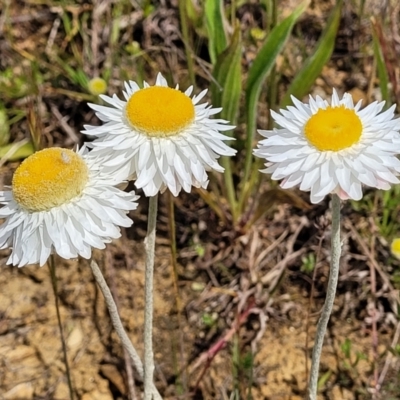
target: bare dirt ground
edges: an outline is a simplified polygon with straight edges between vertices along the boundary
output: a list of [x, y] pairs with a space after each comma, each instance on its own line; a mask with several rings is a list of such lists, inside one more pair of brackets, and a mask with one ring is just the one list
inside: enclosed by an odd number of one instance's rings
[[[264, 200], [270, 205], [270, 211], [246, 232], [222, 223], [196, 193], [174, 199], [178, 247], [177, 283], [171, 259], [168, 223], [169, 194], [161, 196], [156, 260], [154, 341], [156, 364], [156, 384], [165, 399], [231, 399], [299, 400], [305, 397], [312, 344], [329, 270], [329, 201], [309, 207], [307, 196], [300, 194], [289, 200], [278, 192], [272, 192], [279, 201]], [[364, 210], [356, 213], [349, 202], [343, 205], [343, 252], [338, 293], [322, 355], [320, 399], [339, 400], [371, 399], [377, 381], [382, 384], [376, 399], [388, 400], [400, 398], [398, 351], [394, 351], [400, 332], [397, 310], [398, 288], [392, 278], [400, 265], [390, 254], [387, 240], [379, 234], [374, 215]], [[5, 265], [8, 251], [2, 250], [0, 257], [0, 400], [68, 400], [69, 396], [50, 275], [47, 267], [30, 266], [19, 269]], [[67, 261], [57, 258], [58, 292], [74, 391], [79, 400], [140, 399], [142, 383], [131, 367], [112, 328], [104, 302], [85, 260]], [[137, 349], [142, 352], [144, 257], [143, 241], [146, 224], [146, 199], [141, 198], [139, 211], [131, 214], [135, 224], [104, 252], [94, 252], [117, 300], [123, 323]], [[363, 44], [371, 38], [365, 36], [364, 25], [358, 25], [356, 12], [348, 4], [345, 8], [334, 54], [312, 91], [325, 97], [333, 86], [369, 101], [375, 94], [367, 80], [372, 68], [371, 58], [359, 57]], [[48, 73], [46, 63], [42, 84], [33, 104], [41, 119], [44, 141], [49, 145], [72, 146], [82, 140], [79, 133], [84, 123], [96, 121], [83, 100], [75, 95], [78, 89], [70, 82]], [[31, 60], [27, 55], [45, 50], [61, 5], [50, 8], [38, 2], [10, 2], [11, 28], [0, 39], [2, 73], [10, 67], [18, 77]], [[183, 64], [183, 52], [178, 30], [176, 2], [162, 2], [149, 19], [139, 11], [130, 13], [132, 27], [125, 28], [123, 42], [130, 33], [140, 38], [142, 47], [148, 50], [147, 68], [150, 77], [155, 75], [154, 63], [162, 70], [173, 70], [174, 63]], [[333, 3], [319, 1], [312, 4], [295, 29], [296, 35], [289, 47], [288, 59], [296, 53], [297, 43], [303, 39], [311, 48], [321, 31]], [[237, 11], [244, 27], [257, 25], [259, 7], [252, 2]], [[11, 137], [15, 141], [29, 135], [29, 124], [25, 118], [12, 126]], [[30, 107], [32, 95], [16, 97], [6, 94], [4, 101], [11, 107]], [[3, 185], [10, 184], [11, 173], [17, 163], [2, 165], [0, 173]], [[80, 2], [67, 11], [76, 19], [92, 5]], [[110, 82], [110, 91], [120, 91], [117, 67]], [[63, 32], [52, 38], [70, 51]], [[175, 78], [179, 81], [188, 78], [184, 68], [178, 67]], [[129, 62], [121, 60], [121, 70], [130, 71]], [[170, 28], [168, 38], [162, 38], [159, 33]], [[261, 190], [271, 190], [270, 183], [264, 182]], [[307, 263], [315, 264], [315, 272], [307, 270]], [[265, 123], [266, 115], [260, 112], [260, 124]], [[254, 45], [247, 49], [249, 61]], [[169, 46], [175, 51], [162, 53]], [[290, 72], [283, 79], [291, 79]]]
[[[270, 242], [269, 263], [260, 267], [259, 251], [239, 263], [250, 267], [222, 272], [224, 258], [213, 260], [198, 256], [186, 261], [190, 248], [182, 249], [182, 254], [186, 256], [179, 265], [179, 289], [182, 305], [181, 318], [177, 312], [170, 253], [161, 230], [157, 253], [155, 297], [155, 349], [157, 386], [167, 399], [179, 398], [179, 385], [195, 392], [195, 398], [216, 399], [228, 398], [234, 386], [235, 350], [241, 352], [241, 364], [251, 349], [254, 353], [252, 377], [247, 376], [250, 367], [241, 366], [238, 389], [243, 397], [250, 386], [253, 399], [303, 399], [306, 388], [306, 362], [308, 363], [319, 310], [322, 304], [328, 271], [327, 260], [322, 254], [319, 266], [311, 314], [308, 318], [311, 277], [298, 271], [303, 248], [296, 243], [302, 233], [308, 242], [313, 241], [305, 216], [290, 215], [290, 208], [282, 206], [271, 219], [256, 226], [248, 237], [237, 237], [244, 254], [252, 255], [252, 247], [258, 242]], [[20, 269], [8, 266], [2, 268], [0, 302], [0, 337], [1, 373], [0, 386], [4, 399], [69, 399], [52, 289], [48, 268], [31, 266]], [[348, 250], [344, 253], [339, 292], [324, 348], [321, 368], [325, 381], [322, 399], [366, 399], [371, 397], [367, 390], [372, 384], [375, 360], [380, 372], [386, 361], [390, 366], [390, 373], [385, 379], [385, 399], [397, 398], [398, 358], [387, 352], [393, 338], [396, 321], [391, 313], [384, 309], [384, 300], [378, 297], [380, 310], [378, 355], [374, 355], [368, 312], [368, 295], [361, 281], [368, 279], [363, 257]], [[141, 385], [139, 378], [133, 373], [133, 385], [129, 388], [124, 357], [118, 338], [113, 331], [103, 299], [95, 284], [87, 261], [66, 261], [58, 259], [57, 269], [61, 309], [74, 388], [79, 399], [125, 399], [134, 386], [139, 397]], [[142, 352], [143, 296], [143, 241], [126, 238], [109, 246], [105, 254], [98, 252], [94, 254], [104, 267], [105, 275], [117, 299], [123, 323], [138, 350]], [[228, 338], [226, 346], [219, 351], [208, 367], [203, 355], [223, 338]], [[241, 325], [229, 338], [229, 331], [238, 326], [238, 320], [247, 310], [251, 309]], [[347, 340], [352, 344], [347, 354], [342, 348]], [[180, 383], [176, 382], [179, 370], [183, 367]], [[286, 249], [279, 244], [286, 235]], [[281, 280], [273, 289], [275, 276]], [[294, 249], [289, 248], [294, 238]]]

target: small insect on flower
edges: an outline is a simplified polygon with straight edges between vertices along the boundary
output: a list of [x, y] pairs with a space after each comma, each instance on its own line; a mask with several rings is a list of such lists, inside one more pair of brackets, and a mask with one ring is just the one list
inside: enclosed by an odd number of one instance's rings
[[116, 95], [112, 97], [100, 96], [111, 107], [89, 104], [104, 125], [98, 126], [86, 125], [84, 133], [97, 138], [87, 146], [94, 148], [91, 153], [104, 159], [103, 167], [125, 179], [136, 179], [135, 186], [143, 189], [146, 196], [152, 196], [168, 188], [176, 197], [182, 188], [189, 193], [192, 186], [206, 188], [208, 184], [208, 177], [206, 171], [212, 170], [223, 172], [224, 170], [216, 160], [221, 156], [232, 156], [237, 152], [223, 142], [233, 138], [219, 133], [234, 128], [222, 119], [211, 119], [210, 117], [220, 112], [222, 108], [213, 108], [206, 103], [198, 104], [206, 94], [207, 90], [191, 97], [193, 86], [183, 92], [175, 88], [168, 87], [166, 80], [159, 74], [154, 86], [150, 86], [145, 82], [143, 90], [134, 82], [125, 83], [124, 100], [120, 100]]
[[272, 117], [281, 128], [265, 131], [260, 129], [259, 133], [266, 138], [260, 141], [254, 155], [266, 159], [266, 169], [261, 172], [272, 174], [271, 179], [282, 180], [281, 187], [286, 189], [299, 185], [301, 190], [311, 191], [311, 203], [318, 203], [329, 193], [336, 193], [342, 199], [351, 199], [358, 200], [362, 198], [362, 185], [387, 190], [394, 184], [399, 183], [400, 162], [397, 157], [400, 152], [400, 124], [398, 119], [393, 119], [395, 106], [383, 112], [384, 102], [374, 102], [361, 110], [361, 101], [354, 105], [351, 94], [345, 93], [341, 100], [334, 89], [330, 104], [318, 96], [314, 99], [310, 95], [309, 104], [304, 104], [292, 96], [294, 106], [290, 106], [279, 114], [272, 111]]
[[91, 247], [103, 249], [107, 243], [121, 235], [119, 226], [130, 227], [133, 221], [126, 215], [128, 211], [136, 209], [137, 205], [135, 201], [138, 197], [133, 192], [126, 193], [114, 187], [121, 182], [103, 171], [95, 159], [87, 156], [87, 149], [83, 147], [77, 152], [61, 148], [49, 148], [35, 153], [22, 162], [15, 172], [12, 181], [11, 191], [0, 191], [0, 204], [4, 204], [0, 211], [0, 217], [6, 220], [0, 227], [0, 249], [13, 248], [7, 263], [21, 267], [27, 264], [45, 263], [51, 253], [56, 253], [66, 259], [75, 258], [79, 255], [85, 258], [91, 258]]

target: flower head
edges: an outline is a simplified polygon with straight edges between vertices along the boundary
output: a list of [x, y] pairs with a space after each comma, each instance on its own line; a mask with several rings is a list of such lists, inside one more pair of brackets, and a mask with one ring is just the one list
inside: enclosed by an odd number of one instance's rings
[[217, 162], [220, 155], [231, 156], [237, 152], [226, 145], [224, 141], [233, 139], [220, 133], [233, 128], [224, 119], [211, 119], [210, 117], [220, 112], [221, 108], [213, 108], [206, 103], [198, 104], [207, 91], [191, 97], [192, 87], [183, 92], [175, 88], [168, 87], [166, 80], [159, 74], [154, 86], [150, 86], [145, 82], [143, 90], [134, 82], [125, 83], [124, 100], [120, 100], [116, 95], [112, 97], [100, 96], [111, 107], [89, 104], [104, 124], [100, 126], [85, 125], [85, 134], [95, 136], [96, 140], [88, 145], [94, 148], [91, 153], [104, 159], [103, 166], [109, 171], [125, 179], [130, 178], [136, 179], [135, 186], [143, 189], [146, 196], [152, 196], [168, 188], [176, 197], [182, 188], [189, 193], [192, 186], [206, 188], [208, 183], [207, 170], [225, 171]]
[[400, 182], [396, 176], [400, 171], [400, 162], [396, 157], [400, 152], [400, 121], [393, 119], [395, 106], [381, 113], [385, 102], [375, 102], [361, 110], [361, 101], [354, 105], [351, 95], [346, 92], [341, 100], [334, 89], [330, 104], [318, 96], [314, 99], [310, 95], [309, 104], [304, 104], [292, 96], [294, 106], [290, 106], [279, 114], [272, 111], [272, 117], [281, 128], [268, 131], [258, 131], [265, 138], [259, 142], [255, 155], [266, 159], [266, 169], [262, 172], [271, 173], [274, 180], [283, 180], [280, 187], [289, 188], [299, 185], [301, 190], [311, 191], [311, 203], [318, 203], [329, 193], [334, 192], [342, 199], [351, 199], [358, 200], [362, 198], [362, 185], [388, 190], [392, 184]]
[[95, 77], [88, 82], [88, 89], [91, 94], [96, 95], [104, 94], [106, 92], [107, 88], [107, 82], [103, 79], [99, 77]]
[[400, 238], [394, 238], [391, 244], [391, 253], [398, 259], [400, 259]]
[[11, 247], [12, 251], [7, 263], [21, 266], [38, 263], [44, 264], [52, 251], [67, 259], [74, 258], [80, 255], [85, 258], [90, 258], [92, 247], [101, 249], [111, 240], [120, 236], [119, 226], [129, 227], [133, 222], [126, 215], [126, 211], [135, 209], [138, 205], [134, 202], [138, 197], [133, 193], [126, 193], [114, 187], [119, 182], [101, 170], [95, 159], [87, 156], [87, 150], [83, 148], [77, 152], [60, 148], [50, 148], [35, 153], [22, 162], [14, 173], [11, 190], [0, 192], [0, 204], [4, 205], [0, 210], [0, 217], [6, 220], [0, 227], [0, 249]]

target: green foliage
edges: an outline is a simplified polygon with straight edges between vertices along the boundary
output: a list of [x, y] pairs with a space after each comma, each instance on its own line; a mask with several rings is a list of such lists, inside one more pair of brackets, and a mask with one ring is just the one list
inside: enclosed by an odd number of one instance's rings
[[400, 270], [398, 269], [396, 269], [391, 275], [391, 282], [392, 282], [395, 289], [400, 289]]
[[45, 79], [39, 69], [38, 63], [35, 61], [28, 62], [24, 61], [25, 64], [23, 69], [8, 67], [0, 72], [0, 90], [4, 104], [0, 103], [0, 157], [2, 162], [19, 160], [25, 158], [33, 153], [33, 144], [28, 140], [23, 140], [14, 143], [10, 143], [11, 137], [10, 131], [12, 126], [27, 116], [26, 106], [19, 105], [14, 108], [8, 104], [18, 104], [17, 101], [23, 99], [23, 101], [31, 96], [36, 97], [39, 91], [39, 87]]
[[0, 92], [2, 95], [2, 100], [13, 100], [22, 98], [26, 96], [37, 94], [37, 88], [44, 80], [44, 79], [38, 68], [36, 63], [32, 62], [29, 66], [22, 69], [21, 70], [10, 67], [4, 69], [4, 71], [0, 71]]
[[[245, 91], [246, 95], [245, 108], [247, 130], [245, 171], [242, 180], [241, 191], [238, 195], [240, 200], [238, 204], [230, 161], [222, 158], [222, 163], [225, 169], [224, 177], [226, 194], [228, 198], [234, 222], [238, 220], [244, 204], [248, 180], [252, 166], [252, 153], [257, 111], [257, 104], [263, 83], [275, 64], [278, 56], [282, 51], [287, 41], [295, 23], [308, 6], [308, 1], [304, 1], [286, 18], [271, 31], [255, 58], [249, 71]], [[242, 43], [240, 27], [236, 27], [228, 44], [226, 38], [225, 26], [227, 22], [222, 9], [222, 1], [216, 1], [206, 0], [205, 7], [205, 14], [209, 40], [209, 51], [214, 68], [213, 72], [214, 80], [212, 88], [213, 105], [223, 107], [221, 117], [235, 123], [237, 119], [240, 101], [242, 77], [241, 63], [242, 57]]]
[[332, 375], [332, 370], [329, 370], [327, 371], [319, 377], [318, 384], [318, 389], [320, 389], [324, 387], [326, 383]]
[[[237, 26], [228, 47], [224, 51], [219, 54], [213, 71], [214, 79], [211, 89], [214, 106], [222, 106], [221, 118], [226, 119], [235, 125], [238, 115], [240, 98], [241, 94], [241, 59], [242, 45], [240, 27]], [[237, 206], [235, 188], [233, 182], [233, 176], [231, 168], [231, 160], [227, 157], [222, 157], [221, 162], [225, 170], [224, 178], [225, 182], [226, 195], [228, 199], [234, 221], [237, 220], [239, 213]]]
[[399, 201], [400, 197], [400, 186], [395, 184], [392, 188], [386, 191], [371, 191], [365, 194], [360, 201], [351, 201], [352, 208], [357, 212], [361, 212], [366, 214], [374, 216], [376, 225], [379, 229], [379, 233], [386, 239], [391, 239], [397, 236], [400, 230], [400, 222], [398, 218], [400, 210], [400, 205]]
[[196, 252], [196, 253], [199, 257], [203, 257], [205, 253], [205, 247], [203, 245], [199, 244], [195, 244], [194, 248]]
[[297, 98], [302, 98], [310, 89], [320, 74], [323, 68], [329, 60], [333, 51], [336, 39], [336, 36], [340, 21], [343, 0], [338, 0], [327, 22], [326, 27], [319, 40], [314, 53], [305, 61], [301, 70], [297, 73], [281, 103], [281, 107], [284, 107], [291, 103], [290, 95], [292, 95]]
[[351, 351], [351, 340], [347, 338], [346, 338], [344, 342], [341, 345], [341, 350], [343, 353], [346, 359], [350, 359]]
[[390, 350], [390, 351], [394, 356], [399, 357], [400, 357], [400, 344], [396, 344], [393, 349], [392, 347]]
[[27, 140], [23, 140], [23, 141], [11, 144], [5, 145], [0, 147], [0, 159], [4, 160], [13, 161], [24, 159], [34, 153], [35, 150], [32, 142]]
[[209, 328], [213, 327], [216, 323], [218, 319], [217, 315], [215, 314], [203, 313], [201, 317], [201, 320], [204, 325]]
[[220, 54], [224, 51], [227, 46], [227, 39], [225, 30], [224, 26], [225, 22], [225, 17], [223, 7], [223, 0], [206, 0], [204, 12], [206, 24], [208, 35], [209, 43], [208, 47], [212, 63], [215, 64], [218, 56]]
[[381, 45], [379, 39], [379, 28], [376, 21], [372, 23], [373, 30], [372, 28], [373, 38], [373, 47], [374, 55], [377, 65], [377, 69], [379, 81], [379, 85], [381, 92], [382, 98], [385, 102], [385, 108], [389, 108], [391, 104], [391, 98], [389, 90], [389, 78], [387, 68], [385, 62]]
[[65, 73], [65, 75], [73, 84], [78, 85], [85, 91], [87, 91], [89, 79], [81, 67], [72, 67], [70, 66], [68, 61], [64, 61], [64, 60], [57, 56], [53, 56], [55, 60]]
[[[308, 5], [308, 0], [300, 4], [290, 15], [279, 24], [273, 28], [254, 60], [252, 65], [249, 70], [246, 88], [246, 93], [245, 112], [247, 127], [246, 154], [244, 170], [243, 183], [247, 182], [249, 178], [252, 165], [252, 155], [254, 135], [256, 127], [257, 105], [263, 83], [275, 64], [277, 56], [281, 53], [287, 41], [295, 23], [306, 9]], [[242, 199], [244, 195], [244, 191], [242, 191]]]
[[315, 268], [316, 264], [316, 258], [315, 253], [310, 253], [305, 256], [302, 257], [302, 260], [301, 271], [307, 274], [309, 274], [313, 272]]
[[381, 205], [380, 209], [382, 213], [381, 217], [377, 217], [377, 222], [380, 229], [381, 234], [385, 237], [392, 237], [398, 233], [400, 229], [400, 223], [398, 217], [400, 210], [400, 206], [399, 202], [400, 196], [400, 186], [395, 184], [390, 190], [386, 191], [382, 191], [378, 192], [380, 197]]
[[3, 106], [0, 105], [0, 146], [7, 144], [10, 138], [10, 126], [9, 121], [6, 110]]
[[360, 360], [366, 360], [367, 358], [366, 354], [362, 352], [358, 352], [358, 350], [355, 354], [355, 357], [352, 361], [352, 343], [350, 339], [347, 337], [343, 343], [342, 342], [341, 349], [345, 357], [345, 361], [344, 365], [346, 369], [350, 370], [355, 369], [358, 364]]
[[240, 27], [237, 26], [228, 47], [223, 52], [219, 53], [213, 72], [214, 79], [211, 88], [213, 105], [222, 107], [221, 117], [235, 124], [237, 119], [241, 92], [242, 87], [241, 82], [241, 66], [242, 44]]

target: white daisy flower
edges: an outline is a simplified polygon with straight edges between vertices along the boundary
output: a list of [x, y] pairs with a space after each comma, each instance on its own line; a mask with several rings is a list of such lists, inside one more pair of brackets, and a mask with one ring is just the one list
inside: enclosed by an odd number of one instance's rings
[[351, 95], [346, 92], [341, 100], [334, 89], [330, 104], [318, 96], [314, 99], [310, 95], [309, 104], [304, 104], [292, 96], [294, 106], [290, 106], [279, 114], [272, 111], [272, 117], [281, 128], [268, 131], [259, 130], [259, 134], [267, 138], [260, 141], [254, 155], [267, 159], [266, 168], [263, 172], [272, 174], [272, 180], [282, 180], [281, 187], [286, 189], [299, 185], [302, 191], [311, 191], [311, 203], [318, 203], [328, 194], [332, 192], [338, 194], [341, 199], [351, 199], [358, 200], [362, 198], [362, 185], [388, 190], [392, 184], [400, 183], [396, 176], [400, 171], [400, 162], [396, 157], [400, 152], [400, 124], [398, 119], [393, 119], [395, 106], [381, 113], [385, 102], [375, 102], [360, 111], [361, 101], [354, 105]]
[[51, 253], [56, 253], [66, 259], [75, 258], [79, 255], [90, 259], [92, 247], [102, 249], [113, 239], [120, 237], [120, 226], [129, 227], [133, 222], [126, 216], [127, 210], [133, 210], [137, 208], [135, 192], [126, 193], [112, 186], [121, 183], [102, 171], [94, 158], [87, 157], [87, 150], [83, 148], [77, 152], [60, 148], [49, 148], [33, 154], [22, 162], [13, 175], [11, 190], [0, 192], [0, 204], [4, 205], [0, 210], [0, 218], [6, 219], [0, 227], [0, 249], [12, 247], [12, 251], [7, 263], [21, 267], [27, 264], [45, 263]]
[[134, 82], [125, 83], [124, 100], [120, 100], [116, 95], [112, 97], [102, 95], [101, 98], [113, 107], [88, 104], [104, 124], [100, 126], [85, 125], [83, 133], [96, 137], [95, 141], [87, 145], [93, 148], [92, 154], [104, 158], [103, 166], [124, 179], [136, 179], [135, 186], [143, 189], [146, 196], [152, 196], [168, 188], [175, 197], [183, 189], [189, 193], [192, 186], [206, 188], [208, 183], [207, 170], [214, 170], [220, 172], [225, 170], [216, 162], [220, 155], [231, 156], [237, 152], [223, 142], [232, 138], [219, 133], [234, 128], [222, 119], [211, 119], [210, 117], [220, 112], [222, 108], [213, 108], [206, 103], [198, 104], [205, 95], [207, 90], [191, 97], [193, 86], [183, 92], [175, 88], [170, 88], [162, 75], [158, 74], [155, 86], [149, 86], [145, 81], [143, 90]]

